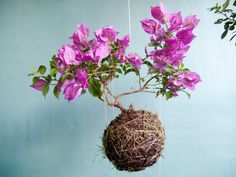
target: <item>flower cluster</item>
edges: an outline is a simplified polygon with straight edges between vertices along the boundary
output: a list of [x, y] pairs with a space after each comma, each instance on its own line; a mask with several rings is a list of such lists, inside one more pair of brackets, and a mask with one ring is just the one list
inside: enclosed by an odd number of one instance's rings
[[190, 44], [195, 37], [193, 31], [199, 22], [195, 15], [187, 16], [184, 20], [180, 12], [175, 13], [171, 13], [167, 11], [163, 4], [160, 4], [160, 6], [155, 6], [151, 7], [151, 14], [154, 19], [145, 19], [141, 21], [141, 25], [145, 32], [151, 35], [150, 40], [149, 46], [154, 48], [149, 52], [146, 51], [147, 56], [153, 61], [153, 67], [152, 69], [156, 70], [166, 76], [166, 72], [171, 68], [173, 72], [171, 74], [172, 76], [168, 77], [166, 88], [170, 89], [174, 96], [178, 96], [177, 91], [178, 91], [184, 88], [188, 88], [192, 90], [196, 84], [201, 80], [198, 74], [193, 72], [189, 72], [185, 70], [179, 70], [185, 56], [185, 54], [190, 48]]
[[[74, 100], [81, 95], [82, 91], [88, 88], [90, 88], [90, 84], [88, 82], [88, 74], [92, 75], [97, 71], [95, 70], [103, 69], [102, 62], [108, 58], [116, 60], [115, 64], [119, 63], [123, 65], [129, 63], [135, 68], [140, 68], [142, 63], [141, 57], [135, 53], [131, 53], [126, 56], [126, 49], [128, 48], [130, 40], [128, 35], [127, 35], [120, 39], [117, 36], [119, 32], [112, 26], [107, 27], [100, 29], [98, 29], [94, 32], [95, 38], [88, 40], [90, 31], [88, 27], [84, 24], [80, 24], [70, 38], [71, 40], [71, 44], [67, 44], [62, 46], [58, 51], [57, 56], [54, 56], [52, 60], [54, 66], [53, 67], [60, 74], [60, 78], [56, 86], [57, 91], [63, 90], [64, 97], [69, 101]], [[52, 80], [47, 78], [41, 79], [36, 79], [35, 83], [31, 86], [37, 90], [42, 91], [44, 86], [47, 82]]]
[[[150, 42], [148, 45], [150, 48], [145, 47], [146, 58], [141, 58], [137, 53], [131, 52], [127, 54], [126, 51], [130, 43], [129, 35], [126, 35], [122, 38], [118, 38], [119, 32], [112, 26], [102, 28], [95, 30], [93, 38], [89, 38], [90, 32], [89, 28], [84, 24], [80, 24], [70, 38], [71, 42], [61, 47], [50, 62], [50, 73], [46, 76], [46, 67], [42, 65], [37, 70], [30, 74], [33, 76], [33, 83], [31, 86], [37, 90], [41, 91], [45, 97], [48, 92], [50, 86], [54, 86], [53, 93], [57, 98], [61, 92], [65, 99], [69, 101], [75, 100], [79, 96], [88, 90], [92, 95], [102, 100], [106, 98], [106, 93], [115, 98], [114, 103], [106, 102], [112, 106], [118, 103], [117, 99], [124, 95], [141, 92], [155, 93], [157, 96], [160, 94], [168, 99], [173, 96], [177, 96], [179, 91], [185, 91], [186, 88], [193, 90], [196, 84], [201, 81], [200, 76], [196, 73], [184, 67], [183, 62], [186, 53], [190, 47], [190, 43], [195, 37], [193, 31], [199, 22], [196, 16], [188, 16], [184, 20], [180, 12], [176, 13], [169, 13], [161, 3], [160, 6], [155, 6], [151, 7], [151, 11], [152, 19], [145, 19], [141, 21], [142, 28], [150, 35]], [[133, 91], [115, 96], [111, 93], [108, 87], [110, 81], [121, 76], [129, 73], [133, 72], [138, 76], [140, 88]], [[145, 64], [148, 68], [147, 75], [142, 77], [139, 71]]]

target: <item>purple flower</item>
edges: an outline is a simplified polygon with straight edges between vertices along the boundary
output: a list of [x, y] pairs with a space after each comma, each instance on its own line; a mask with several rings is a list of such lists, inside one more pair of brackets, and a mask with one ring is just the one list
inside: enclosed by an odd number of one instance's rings
[[140, 68], [142, 64], [143, 63], [141, 58], [138, 54], [134, 53], [129, 53], [126, 57], [127, 59], [135, 68], [140, 69]]
[[180, 29], [182, 24], [182, 17], [180, 12], [176, 13], [174, 13], [170, 15], [170, 26], [169, 31], [175, 31]]
[[190, 88], [188, 89], [193, 90], [195, 89], [195, 85], [199, 82], [201, 81], [201, 79], [199, 75], [197, 73], [193, 72], [184, 72], [186, 73], [181, 73], [179, 74], [180, 80], [180, 81], [185, 88]]
[[119, 59], [120, 59], [120, 60], [122, 64], [125, 63], [126, 59], [125, 56], [125, 52], [127, 48], [129, 45], [130, 40], [129, 35], [124, 36], [122, 39], [117, 39], [117, 50], [115, 54], [115, 57]]
[[80, 50], [86, 49], [88, 47], [88, 43], [87, 39], [89, 35], [89, 28], [84, 24], [80, 24], [82, 25], [78, 25], [77, 28], [76, 32], [71, 35], [73, 36], [69, 37], [73, 40], [72, 41], [76, 47], [77, 46]]
[[176, 38], [168, 38], [170, 39], [166, 39], [165, 42], [165, 43], [167, 47], [166, 51], [169, 52], [170, 52], [173, 51], [171, 52], [181, 53], [183, 54], [187, 52], [190, 46], [186, 45], [183, 44], [183, 42]]
[[169, 14], [162, 3], [160, 3], [160, 6], [152, 6], [151, 9], [151, 15], [161, 23], [164, 24], [164, 23], [169, 21]]
[[150, 58], [153, 60], [154, 64], [154, 68], [161, 72], [161, 73], [164, 72], [165, 67], [168, 63], [167, 62], [168, 57], [166, 52], [165, 54], [165, 50], [161, 49], [159, 50], [155, 50], [150, 52]]
[[176, 36], [184, 45], [185, 43], [185, 45], [190, 43], [196, 36], [192, 33], [192, 29], [184, 29], [180, 30], [179, 32], [177, 32]]
[[166, 62], [174, 67], [178, 67], [179, 65], [182, 61], [184, 57], [184, 55], [188, 50], [190, 46], [185, 45], [179, 40], [175, 38], [165, 39], [166, 48], [164, 50], [166, 56], [168, 57]]
[[78, 70], [76, 74], [76, 75], [75, 79], [68, 80], [67, 79], [63, 85], [64, 91], [63, 90], [64, 98], [67, 99], [68, 101], [72, 101], [74, 100], [79, 96], [81, 95], [82, 90], [88, 88], [89, 86], [87, 79], [87, 74], [85, 70]]
[[183, 24], [184, 28], [191, 29], [195, 28], [198, 24], [200, 20], [196, 18], [196, 15], [189, 15], [191, 16], [187, 16], [185, 19]]
[[160, 29], [161, 26], [160, 25], [157, 21], [150, 19], [145, 19], [141, 21], [142, 28], [143, 28], [146, 33], [151, 34], [156, 34], [157, 30]]
[[36, 83], [31, 85], [31, 87], [39, 91], [42, 91], [42, 88], [45, 83], [46, 83], [48, 82], [42, 79], [39, 79], [39, 81], [38, 79]]
[[61, 60], [65, 65], [78, 65], [82, 62], [77, 60], [76, 59], [76, 51], [72, 48], [73, 47], [69, 45], [65, 45], [63, 46], [59, 49], [59, 50], [58, 54], [57, 59]]
[[97, 38], [98, 42], [107, 42], [109, 43], [115, 41], [116, 37], [116, 36], [118, 33], [118, 31], [112, 26], [108, 26], [110, 27], [106, 27], [101, 29], [97, 29], [94, 34], [95, 34], [96, 38]]
[[181, 84], [181, 83], [178, 78], [172, 76], [170, 77], [169, 78], [167, 82], [166, 87], [172, 92], [173, 96], [178, 96], [178, 93], [177, 93], [180, 89], [182, 85]]
[[95, 45], [95, 48], [91, 49], [87, 52], [85, 53], [83, 57], [83, 61], [90, 61], [98, 64], [98, 66], [100, 66], [102, 59], [103, 59], [109, 56], [111, 51], [111, 46], [110, 48], [109, 44], [105, 43], [98, 43], [96, 47]]
[[83, 89], [81, 86], [81, 84], [76, 82], [75, 79], [71, 79], [73, 80], [68, 80], [64, 83], [63, 87], [64, 87], [63, 95], [64, 93], [64, 98], [68, 100], [68, 101], [72, 101], [76, 99], [79, 95], [80, 96]]
[[109, 56], [109, 55], [111, 51], [111, 50], [110, 46], [106, 43], [102, 43], [97, 46], [96, 47], [94, 51], [94, 54], [95, 60], [98, 64], [99, 67], [102, 60], [103, 59]]
[[119, 39], [117, 39], [118, 48], [127, 48], [128, 47], [130, 42], [130, 38], [129, 35], [125, 35], [123, 38]]
[[166, 32], [164, 28], [161, 28], [157, 30], [155, 34], [155, 37], [153, 36], [150, 37], [150, 41], [153, 43], [158, 43], [162, 41], [162, 40], [166, 38]]
[[81, 69], [79, 70], [78, 70], [75, 77], [77, 81], [81, 84], [83, 89], [89, 88], [88, 80], [87, 76], [87, 72], [85, 70]]

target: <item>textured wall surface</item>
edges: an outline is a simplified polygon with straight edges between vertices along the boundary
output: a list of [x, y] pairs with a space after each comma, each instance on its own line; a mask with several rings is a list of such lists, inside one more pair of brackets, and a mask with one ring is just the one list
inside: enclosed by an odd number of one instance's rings
[[[161, 117], [166, 129], [166, 145], [163, 157], [158, 163], [144, 171], [132, 174], [116, 171], [108, 160], [104, 159], [99, 149], [102, 134], [105, 127], [115, 116], [119, 112], [110, 108], [105, 108], [103, 103], [88, 95], [84, 95], [74, 102], [69, 103], [62, 99], [58, 101], [50, 94], [45, 100], [40, 94], [29, 87], [31, 80], [27, 75], [33, 67], [43, 63], [47, 64], [51, 56], [55, 53], [62, 43], [70, 42], [68, 38], [78, 23], [84, 22], [90, 27], [92, 31], [99, 27], [112, 24], [116, 26], [122, 35], [128, 33], [128, 13], [127, 0], [0, 0], [0, 152], [0, 177], [119, 177], [224, 177], [236, 177], [236, 98], [235, 94], [236, 86], [235, 54], [236, 47], [226, 40], [219, 40], [222, 28], [213, 24], [216, 17], [208, 12], [207, 8], [215, 4], [215, 0], [162, 0], [170, 11], [177, 11], [181, 10], [183, 15], [197, 14], [201, 21], [195, 32], [197, 36], [185, 60], [187, 66], [200, 73], [203, 81], [197, 88], [190, 100], [184, 95], [167, 102], [161, 99], [156, 99], [149, 95], [136, 95], [123, 99], [126, 105], [132, 103], [139, 108], [145, 108], [157, 113], [161, 113]], [[141, 30], [139, 20], [150, 16], [149, 11], [150, 6], [160, 2], [156, 0], [131, 0], [131, 22], [132, 40], [130, 49], [143, 55], [143, 46], [148, 40], [148, 36]], [[118, 81], [113, 84], [113, 91], [119, 92], [136, 84], [135, 77], [131, 75]]]

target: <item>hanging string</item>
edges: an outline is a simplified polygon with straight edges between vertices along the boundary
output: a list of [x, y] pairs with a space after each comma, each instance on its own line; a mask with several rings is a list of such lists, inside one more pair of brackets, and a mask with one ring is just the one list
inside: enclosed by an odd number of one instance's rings
[[[112, 93], [115, 94], [114, 82], [113, 81], [111, 82], [112, 88]], [[113, 108], [112, 113], [114, 119], [115, 116], [115, 108], [113, 103], [112, 110]]]
[[[158, 111], [160, 122], [162, 118], [162, 99], [163, 98], [159, 97], [158, 107]], [[161, 177], [162, 161], [162, 158], [160, 156], [159, 161], [158, 176], [159, 177]]]
[[130, 42], [131, 40], [131, 13], [130, 0], [128, 0], [128, 20], [129, 32]]
[[105, 97], [104, 99], [104, 115], [106, 125], [108, 121], [107, 118], [107, 103]]

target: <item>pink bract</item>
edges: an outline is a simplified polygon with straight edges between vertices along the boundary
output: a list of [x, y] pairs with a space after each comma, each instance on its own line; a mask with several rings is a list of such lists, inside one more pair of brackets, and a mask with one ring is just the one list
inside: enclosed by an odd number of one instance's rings
[[42, 91], [42, 88], [45, 83], [46, 83], [48, 82], [42, 79], [39, 79], [36, 83], [31, 85], [31, 87], [39, 91]]

